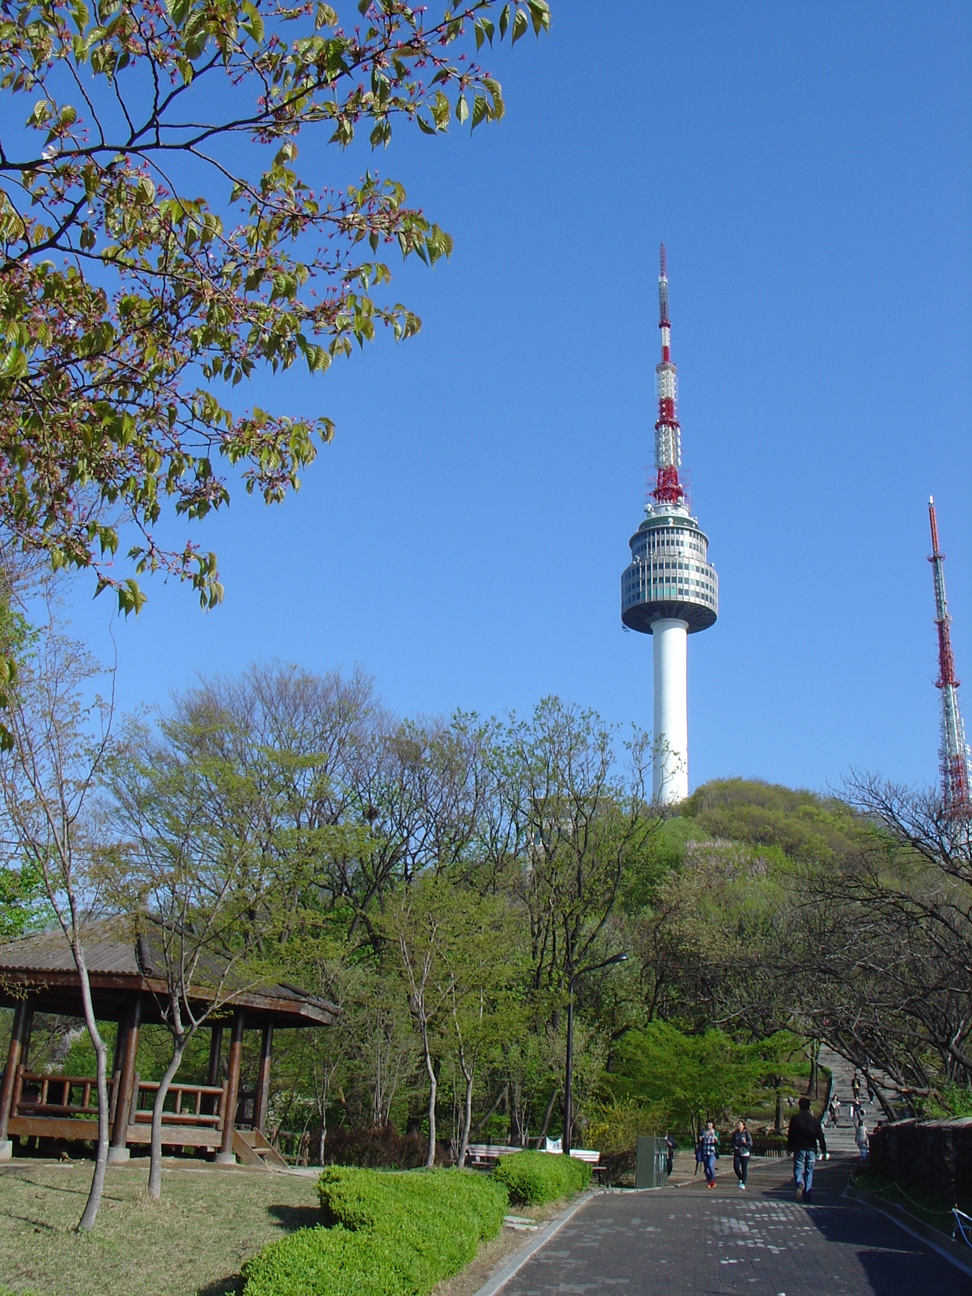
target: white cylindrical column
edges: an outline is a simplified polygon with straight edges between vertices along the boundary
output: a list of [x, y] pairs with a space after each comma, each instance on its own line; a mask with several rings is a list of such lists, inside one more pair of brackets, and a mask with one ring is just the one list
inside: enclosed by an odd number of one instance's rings
[[683, 800], [688, 794], [687, 687], [687, 622], [679, 619], [665, 619], [652, 622], [654, 679], [653, 799], [656, 804], [670, 804]]

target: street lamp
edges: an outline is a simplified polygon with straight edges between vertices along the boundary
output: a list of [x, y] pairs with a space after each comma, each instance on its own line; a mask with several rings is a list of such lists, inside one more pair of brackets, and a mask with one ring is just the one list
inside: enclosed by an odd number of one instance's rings
[[626, 961], [629, 956], [625, 953], [619, 953], [599, 963], [582, 968], [574, 972], [569, 979], [569, 997], [567, 1027], [566, 1063], [564, 1109], [564, 1128], [562, 1140], [562, 1150], [565, 1155], [570, 1155], [570, 1148], [572, 1117], [572, 1068], [573, 1034], [574, 981], [590, 972]]

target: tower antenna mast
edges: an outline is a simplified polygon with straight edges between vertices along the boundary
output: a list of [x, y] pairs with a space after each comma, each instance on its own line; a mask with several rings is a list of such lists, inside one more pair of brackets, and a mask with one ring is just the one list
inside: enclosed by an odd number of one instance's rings
[[935, 684], [941, 690], [941, 731], [940, 764], [944, 808], [951, 816], [972, 817], [972, 758], [966, 739], [957, 693], [960, 682], [956, 677], [949, 627], [951, 619], [948, 611], [943, 568], [945, 556], [940, 549], [934, 498], [929, 498], [929, 514], [933, 551], [928, 560], [933, 566], [936, 615], [935, 620], [938, 632], [939, 677]]
[[660, 271], [658, 283], [661, 342], [661, 361], [656, 367], [656, 382], [658, 402], [658, 416], [655, 426], [655, 451], [656, 485], [651, 495], [657, 503], [677, 505], [682, 503], [685, 493], [679, 479], [678, 470], [681, 464], [680, 427], [677, 416], [677, 373], [675, 364], [671, 359], [671, 325], [669, 317], [667, 263], [665, 245], [660, 246]]

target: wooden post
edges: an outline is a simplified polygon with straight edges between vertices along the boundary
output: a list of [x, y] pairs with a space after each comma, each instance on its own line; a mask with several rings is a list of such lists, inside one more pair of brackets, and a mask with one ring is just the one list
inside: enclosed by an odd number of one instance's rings
[[3, 1074], [2, 1088], [0, 1088], [0, 1160], [10, 1159], [12, 1152], [12, 1144], [8, 1138], [8, 1128], [17, 1080], [18, 1072], [24, 1056], [24, 1044], [29, 1037], [33, 1014], [33, 1009], [24, 1001], [20, 1001], [15, 1009], [6, 1067]]
[[254, 1104], [253, 1127], [264, 1135], [268, 1106], [270, 1074], [272, 1056], [273, 1026], [272, 1022], [268, 1022], [263, 1026], [258, 1076]]
[[211, 1035], [207, 1081], [207, 1085], [216, 1086], [219, 1082], [219, 1070], [221, 1058], [223, 1031], [223, 1026], [219, 1024], [214, 1024], [211, 1029]]
[[229, 1053], [221, 1145], [215, 1159], [219, 1164], [235, 1164], [235, 1156], [232, 1150], [238, 1100], [244, 1024], [244, 1016], [241, 1010], [237, 1009], [234, 1015]]
[[21, 1061], [20, 1065], [26, 1071], [29, 1067], [29, 1057], [32, 1038], [32, 1031], [34, 1016], [34, 1012], [31, 1007], [27, 1012], [24, 1030]]
[[119, 1085], [122, 1056], [127, 1034], [127, 1011], [118, 1022], [110, 1074], [109, 1127], [113, 1130], [118, 1097]]
[[[214, 1024], [211, 1029], [208, 1069], [206, 1082], [208, 1086], [214, 1087], [219, 1084], [222, 1050], [223, 1028], [222, 1024]], [[201, 1110], [210, 1116], [218, 1111], [219, 1099], [216, 1095], [205, 1095]]]
[[137, 995], [127, 1015], [124, 1025], [125, 1037], [120, 1060], [120, 1069], [116, 1086], [116, 1095], [114, 1103], [114, 1117], [108, 1159], [110, 1164], [125, 1162], [130, 1158], [127, 1146], [127, 1135], [139, 1040], [142, 1008], [141, 996]]

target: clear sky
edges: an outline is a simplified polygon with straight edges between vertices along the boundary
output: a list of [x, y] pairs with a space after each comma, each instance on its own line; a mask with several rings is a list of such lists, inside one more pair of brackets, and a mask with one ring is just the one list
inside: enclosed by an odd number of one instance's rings
[[[721, 583], [720, 621], [689, 641], [690, 782], [737, 774], [823, 790], [854, 767], [921, 784], [937, 777], [938, 699], [926, 498], [936, 495], [966, 719], [972, 724], [972, 283], [970, 178], [972, 12], [964, 2], [806, 4], [554, 0], [551, 36], [490, 55], [508, 106], [502, 124], [433, 139], [401, 130], [377, 158], [301, 139], [301, 159], [315, 184], [347, 184], [375, 163], [456, 238], [452, 261], [398, 269], [394, 289], [425, 321], [420, 335], [397, 348], [389, 336], [315, 379], [294, 374], [236, 389], [242, 399], [292, 413], [330, 414], [339, 427], [293, 500], [270, 510], [236, 490], [229, 513], [194, 527], [194, 537], [219, 553], [226, 602], [204, 615], [188, 589], [151, 580], [143, 614], [116, 627], [121, 705], [160, 702], [201, 675], [277, 658], [319, 671], [363, 665], [390, 706], [403, 713], [525, 711], [553, 692], [622, 725], [651, 723], [651, 640], [620, 629], [620, 579], [642, 511], [652, 453], [658, 242], [666, 242], [685, 468]], [[74, 624], [103, 652], [110, 607], [79, 586]]]

